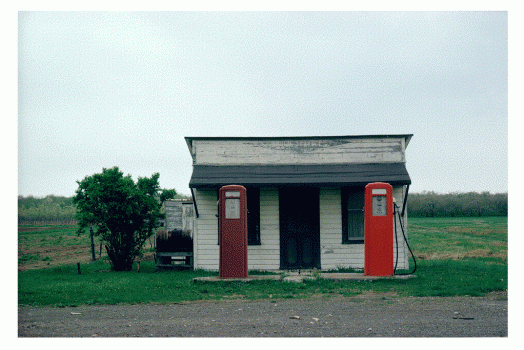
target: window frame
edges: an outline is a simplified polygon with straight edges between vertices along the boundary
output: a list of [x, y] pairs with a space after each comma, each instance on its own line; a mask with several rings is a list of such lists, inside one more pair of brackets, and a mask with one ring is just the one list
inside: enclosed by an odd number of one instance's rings
[[260, 187], [246, 187], [247, 205], [247, 225], [248, 227], [247, 232], [248, 246], [261, 245], [260, 230]]
[[[342, 222], [342, 244], [364, 244], [364, 197], [364, 193], [365, 187], [361, 186], [355, 186], [351, 187], [341, 187], [341, 200]], [[362, 236], [353, 238], [349, 237], [349, 216], [348, 211], [362, 211]], [[362, 209], [354, 208], [356, 209], [348, 209], [348, 203], [349, 195], [353, 192], [362, 192]]]

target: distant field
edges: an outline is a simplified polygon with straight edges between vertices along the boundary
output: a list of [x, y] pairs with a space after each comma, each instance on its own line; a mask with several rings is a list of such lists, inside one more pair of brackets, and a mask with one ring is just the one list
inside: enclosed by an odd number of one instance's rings
[[480, 258], [499, 263], [507, 263], [508, 245], [508, 224], [507, 217], [484, 217], [450, 218], [443, 217], [439, 218], [409, 218], [409, 241], [413, 248], [417, 257], [422, 259], [437, 260], [447, 259]]
[[[331, 281], [320, 279], [298, 283], [255, 281], [248, 283], [221, 282], [214, 284], [194, 284], [193, 277], [215, 275], [217, 272], [199, 271], [166, 271], [157, 273], [149, 252], [149, 258], [142, 258], [141, 271], [111, 272], [104, 251], [101, 261], [91, 262], [89, 236], [77, 237], [75, 226], [19, 226], [19, 305], [34, 305], [69, 306], [89, 304], [103, 304], [168, 303], [198, 300], [252, 299], [327, 297], [337, 295], [350, 296], [371, 292], [385, 293], [388, 297], [419, 296], [452, 296], [461, 295], [480, 296], [490, 292], [507, 290], [507, 217], [486, 217], [482, 218], [410, 218], [409, 223], [409, 241], [417, 259], [417, 278], [406, 280], [382, 280], [373, 282], [351, 281]], [[82, 262], [82, 275], [77, 273], [76, 262]]]
[[[91, 262], [91, 247], [89, 235], [85, 235], [78, 236], [76, 232], [78, 227], [71, 225], [18, 225], [18, 267], [19, 271], [34, 269], [48, 268], [70, 264], [83, 263]], [[97, 238], [95, 240], [95, 248], [97, 260], [100, 256], [100, 252], [104, 258], [105, 250], [100, 251], [100, 245]], [[153, 244], [152, 240], [147, 240], [145, 249], [149, 251]], [[151, 253], [145, 255], [152, 260]]]

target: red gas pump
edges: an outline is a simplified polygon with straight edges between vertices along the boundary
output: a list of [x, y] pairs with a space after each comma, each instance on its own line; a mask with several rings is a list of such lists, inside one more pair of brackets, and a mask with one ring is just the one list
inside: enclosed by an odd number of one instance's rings
[[245, 278], [248, 276], [247, 257], [247, 212], [246, 189], [242, 186], [234, 185], [222, 186], [219, 192], [219, 247], [220, 251], [219, 260], [219, 278]]
[[374, 276], [390, 276], [394, 274], [393, 257], [393, 203], [392, 186], [387, 183], [376, 182], [368, 184], [365, 188], [365, 229], [364, 238], [365, 252], [364, 271], [365, 275]]

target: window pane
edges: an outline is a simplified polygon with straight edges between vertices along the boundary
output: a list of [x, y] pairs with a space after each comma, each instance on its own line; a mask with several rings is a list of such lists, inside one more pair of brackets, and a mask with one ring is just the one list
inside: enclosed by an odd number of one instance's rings
[[347, 226], [346, 241], [356, 241], [363, 240], [364, 236], [364, 195], [365, 191], [364, 187], [352, 187], [347, 189], [347, 195], [346, 208], [345, 215], [347, 215]]
[[348, 193], [348, 209], [363, 209], [364, 205], [364, 191], [353, 191]]
[[350, 210], [348, 213], [348, 238], [363, 238], [364, 234], [364, 215], [363, 211], [358, 210], [354, 211]]

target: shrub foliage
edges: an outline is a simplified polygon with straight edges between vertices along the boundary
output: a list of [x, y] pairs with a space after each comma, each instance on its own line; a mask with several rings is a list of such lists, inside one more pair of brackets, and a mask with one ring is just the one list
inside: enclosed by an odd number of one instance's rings
[[[79, 186], [73, 199], [77, 207], [78, 233], [82, 233], [87, 229], [93, 229], [95, 234], [101, 236], [111, 263], [112, 270], [119, 271], [127, 271], [131, 270], [133, 262], [148, 237], [154, 234], [159, 222], [165, 215], [161, 213], [160, 188], [158, 182], [159, 174], [155, 173], [150, 178], [144, 177], [139, 177], [136, 184], [130, 175], [125, 176], [117, 167], [105, 169], [100, 173], [85, 177], [82, 181], [78, 181]], [[169, 190], [173, 195], [175, 191]]]

